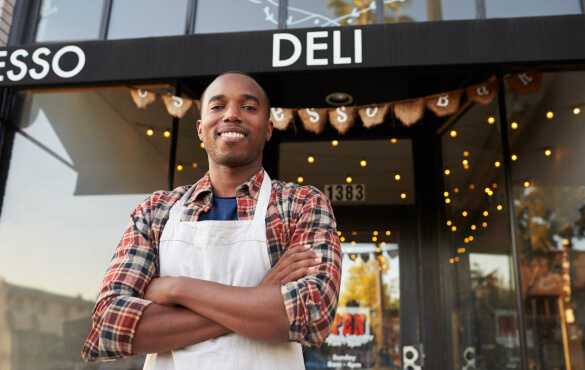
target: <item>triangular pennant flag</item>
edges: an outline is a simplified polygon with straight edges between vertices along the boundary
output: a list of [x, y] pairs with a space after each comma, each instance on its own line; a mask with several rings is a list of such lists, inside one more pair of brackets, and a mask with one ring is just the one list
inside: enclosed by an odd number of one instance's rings
[[328, 114], [329, 116], [329, 121], [332, 126], [338, 130], [339, 134], [344, 134], [353, 126], [355, 119], [355, 107], [346, 107], [342, 106], [335, 109], [329, 110]]
[[270, 119], [273, 123], [275, 129], [282, 131], [286, 130], [294, 118], [294, 109], [278, 108], [271, 108], [271, 112]]
[[160, 96], [164, 102], [168, 112], [170, 115], [178, 118], [182, 118], [193, 104], [193, 100], [176, 96], [169, 94], [165, 95]]
[[466, 88], [466, 93], [469, 100], [473, 102], [479, 103], [483, 105], [488, 105], [493, 99], [495, 95], [499, 90], [498, 80], [488, 81], [488, 82], [476, 85], [470, 86]]
[[394, 104], [393, 110], [396, 117], [406, 126], [410, 126], [421, 119], [424, 114], [424, 106], [425, 102], [424, 98], [417, 98], [417, 99], [402, 101]]
[[200, 114], [201, 104], [200, 100], [196, 100], [192, 101], [196, 104], [193, 105], [194, 109], [196, 109], [197, 113]]
[[369, 128], [373, 127], [380, 124], [384, 122], [384, 119], [389, 109], [390, 104], [383, 104], [379, 105], [374, 105], [366, 106], [358, 108], [358, 113], [362, 122], [364, 127]]
[[438, 117], [442, 117], [453, 114], [458, 110], [460, 100], [463, 90], [458, 90], [434, 95], [426, 97], [426, 104], [427, 108], [435, 113]]
[[534, 69], [529, 71], [509, 76], [506, 76], [506, 80], [515, 92], [519, 95], [534, 93], [539, 90], [542, 78], [542, 72], [536, 69]]
[[156, 100], [156, 93], [145, 90], [139, 89], [135, 89], [131, 88], [130, 91], [132, 97], [135, 103], [139, 109], [144, 109]]
[[303, 108], [305, 109], [299, 109], [297, 112], [301, 119], [304, 128], [308, 131], [312, 132], [316, 134], [320, 134], [323, 130], [327, 119], [327, 109]]

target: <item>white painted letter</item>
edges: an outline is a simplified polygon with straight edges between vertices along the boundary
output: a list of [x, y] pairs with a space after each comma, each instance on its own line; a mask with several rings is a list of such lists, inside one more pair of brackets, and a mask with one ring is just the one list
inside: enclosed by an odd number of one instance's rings
[[375, 107], [373, 111], [374, 112], [370, 114], [370, 111], [371, 107], [367, 107], [369, 108], [366, 108], [366, 115], [371, 118], [372, 117], [374, 117], [378, 112], [378, 107]]
[[338, 121], [341, 122], [346, 122], [348, 117], [346, 113], [343, 111], [345, 111], [345, 107], [339, 107], [336, 109], [338, 116]]
[[440, 96], [437, 102], [437, 106], [444, 107], [448, 106], [449, 104], [448, 94]]
[[42, 68], [40, 72], [36, 72], [36, 68], [29, 70], [29, 74], [33, 79], [38, 80], [44, 78], [48, 74], [50, 70], [50, 66], [49, 62], [41, 58], [40, 55], [50, 55], [51, 51], [45, 47], [43, 47], [38, 49], [33, 52], [32, 57], [33, 62]]
[[310, 116], [309, 119], [311, 122], [315, 123], [319, 121], [319, 115], [318, 113], [314, 111], [309, 108], [306, 108], [306, 111], [309, 116]]
[[489, 90], [487, 89], [486, 85], [482, 85], [476, 89], [476, 93], [480, 96], [487, 95], [489, 94]]
[[12, 65], [19, 68], [20, 72], [17, 74], [12, 70], [8, 71], [7, 74], [8, 78], [12, 81], [19, 81], [24, 78], [28, 70], [27, 65], [22, 61], [17, 58], [20, 56], [26, 57], [30, 54], [24, 49], [18, 49], [13, 52], [10, 57], [10, 61]]
[[314, 50], [327, 50], [327, 43], [315, 43], [315, 38], [324, 38], [328, 37], [328, 31], [315, 31], [313, 32], [307, 32], [307, 66], [324, 65], [328, 65], [328, 59], [324, 58], [314, 58]]
[[183, 99], [177, 96], [172, 96], [173, 101], [174, 101], [173, 103], [175, 107], [179, 108], [184, 105], [182, 104], [184, 103]]
[[351, 62], [351, 57], [341, 57], [341, 31], [337, 30], [333, 32], [333, 49], [334, 55], [333, 64], [350, 64]]
[[274, 120], [280, 121], [284, 119], [284, 115], [283, 110], [282, 108], [271, 108]]
[[[64, 47], [57, 52], [54, 57], [52, 62], [52, 66], [54, 73], [58, 76], [62, 78], [69, 78], [73, 77], [79, 73], [84, 67], [85, 63], [85, 55], [82, 49], [76, 46], [70, 45]], [[72, 52], [78, 55], [78, 63], [75, 68], [70, 71], [63, 71], [60, 66], [59, 63], [61, 57], [68, 52]]]
[[518, 76], [521, 81], [525, 86], [529, 84], [529, 83], [533, 81], [533, 78], [529, 76], [525, 73], [521, 73], [523, 74], [519, 74]]
[[[295, 36], [291, 34], [285, 33], [273, 34], [273, 52], [272, 67], [283, 67], [291, 65], [295, 63], [299, 59], [302, 50], [302, 46], [300, 40]], [[281, 40], [285, 40], [290, 41], [293, 45], [293, 52], [292, 56], [287, 59], [283, 60], [280, 59], [280, 45]]]
[[137, 89], [137, 93], [139, 97], [144, 98], [146, 98], [148, 96], [148, 92], [147, 90]]
[[362, 31], [361, 29], [357, 29], [355, 30], [354, 31], [354, 62], [357, 63], [362, 63]]
[[[7, 56], [7, 52], [6, 50], [2, 50], [1, 52], [0, 50], [0, 58], [3, 58]], [[0, 68], [5, 68], [6, 64], [5, 61], [0, 61]], [[2, 75], [0, 75], [0, 82], [4, 80], [4, 76]]]

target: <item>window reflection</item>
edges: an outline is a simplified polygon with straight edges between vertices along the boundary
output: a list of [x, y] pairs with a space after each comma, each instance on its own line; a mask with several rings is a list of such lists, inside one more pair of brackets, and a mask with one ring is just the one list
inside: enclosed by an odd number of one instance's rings
[[364, 25], [376, 23], [376, 0], [370, 0], [355, 1], [351, 0], [321, 0], [317, 1], [299, 0], [289, 0], [288, 3], [286, 25], [287, 28], [329, 27], [348, 25]]
[[40, 17], [36, 32], [35, 41], [40, 42], [72, 40], [98, 39], [99, 35], [104, 0], [91, 0], [87, 1], [71, 0], [43, 0], [40, 10]]
[[197, 7], [195, 29], [195, 33], [209, 33], [230, 32], [277, 29], [279, 17], [279, 0], [251, 0], [245, 1], [223, 0], [197, 0]]

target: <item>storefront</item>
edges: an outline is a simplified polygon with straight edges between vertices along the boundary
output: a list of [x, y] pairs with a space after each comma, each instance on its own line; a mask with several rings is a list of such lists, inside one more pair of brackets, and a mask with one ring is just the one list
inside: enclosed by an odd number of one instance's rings
[[[32, 368], [98, 368], [82, 362], [79, 352], [90, 323], [90, 307], [131, 210], [152, 191], [193, 183], [207, 171], [207, 157], [195, 131], [200, 93], [216, 74], [235, 69], [252, 74], [267, 90], [279, 128], [265, 151], [264, 165], [272, 177], [317, 186], [332, 200], [343, 250], [343, 281], [335, 327], [325, 346], [305, 351], [306, 368], [429, 369], [585, 369], [585, 170], [585, 88], [585, 17], [581, 0], [492, 2], [424, 1], [210, 1], [77, 1], [21, 0], [14, 7], [9, 46], [0, 49], [0, 156], [0, 370]], [[140, 368], [141, 358], [117, 362], [112, 368]], [[191, 104], [180, 118], [171, 116], [172, 111]]]

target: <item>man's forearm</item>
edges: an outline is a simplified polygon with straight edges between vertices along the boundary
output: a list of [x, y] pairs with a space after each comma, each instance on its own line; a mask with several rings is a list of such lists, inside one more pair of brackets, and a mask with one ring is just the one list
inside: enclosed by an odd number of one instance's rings
[[186, 307], [215, 322], [239, 334], [252, 339], [276, 342], [287, 342], [289, 338], [289, 321], [280, 290], [280, 286], [272, 285], [253, 287], [236, 287], [224, 285], [202, 280], [185, 277], [179, 277], [172, 286], [169, 293], [169, 298], [176, 304]]
[[137, 354], [150, 353], [157, 353], [172, 350], [199, 343], [231, 332], [232, 331], [219, 324], [201, 315], [183, 307], [175, 307], [165, 306], [153, 303], [144, 311], [138, 323], [132, 346], [132, 352]]

